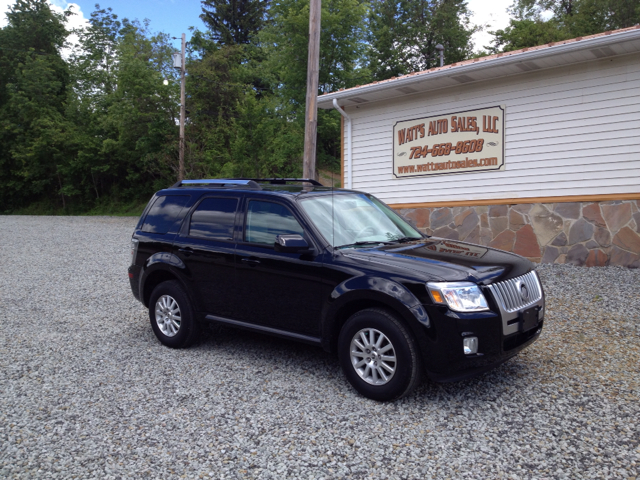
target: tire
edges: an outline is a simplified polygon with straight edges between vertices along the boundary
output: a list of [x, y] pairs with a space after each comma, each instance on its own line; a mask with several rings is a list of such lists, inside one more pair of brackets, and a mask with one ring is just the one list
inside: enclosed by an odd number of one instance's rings
[[373, 400], [386, 401], [397, 399], [409, 394], [418, 383], [421, 376], [421, 365], [415, 340], [408, 330], [394, 314], [383, 309], [373, 308], [360, 311], [350, 317], [341, 330], [338, 341], [339, 360], [344, 373], [350, 383], [360, 394]]
[[152, 328], [159, 341], [166, 346], [173, 348], [183, 348], [189, 346], [195, 338], [198, 326], [195, 320], [189, 298], [181, 285], [175, 280], [163, 282], [156, 286], [151, 295], [149, 305], [149, 315]]

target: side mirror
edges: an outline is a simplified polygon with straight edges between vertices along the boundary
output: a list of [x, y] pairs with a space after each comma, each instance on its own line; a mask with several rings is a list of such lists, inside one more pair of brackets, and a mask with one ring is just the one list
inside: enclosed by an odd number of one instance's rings
[[305, 239], [301, 235], [297, 234], [289, 234], [285, 235], [276, 235], [276, 241], [274, 244], [274, 249], [279, 252], [290, 253], [304, 253], [309, 251], [309, 245]]

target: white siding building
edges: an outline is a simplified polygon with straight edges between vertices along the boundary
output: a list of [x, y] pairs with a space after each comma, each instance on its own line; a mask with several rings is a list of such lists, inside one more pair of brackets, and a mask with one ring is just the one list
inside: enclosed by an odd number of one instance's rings
[[[464, 62], [320, 96], [319, 107], [329, 109], [338, 104], [349, 119], [343, 117], [343, 186], [372, 193], [414, 220], [426, 233], [498, 247], [522, 254], [537, 261], [594, 265], [619, 264], [640, 268], [640, 26]], [[455, 155], [456, 140], [486, 137], [488, 110], [504, 112], [492, 141], [486, 140], [482, 154]], [[502, 167], [469, 168], [469, 159], [491, 155], [495, 152]], [[469, 134], [452, 133], [457, 117], [474, 118], [476, 131]], [[444, 122], [446, 135], [431, 136], [424, 130]], [[416, 125], [406, 146], [402, 145], [406, 127]], [[433, 164], [455, 160], [441, 169]]]

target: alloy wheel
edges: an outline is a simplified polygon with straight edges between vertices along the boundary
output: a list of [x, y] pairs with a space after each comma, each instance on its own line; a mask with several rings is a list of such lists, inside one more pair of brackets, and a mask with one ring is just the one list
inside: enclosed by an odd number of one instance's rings
[[367, 328], [359, 331], [353, 337], [351, 342], [350, 355], [352, 366], [360, 378], [369, 384], [378, 386], [387, 384], [391, 380], [395, 373], [397, 364], [396, 355], [393, 345], [387, 336], [379, 330], [371, 328]]
[[181, 325], [181, 315], [180, 308], [176, 300], [169, 295], [163, 295], [158, 298], [155, 307], [155, 320], [162, 334], [168, 337], [174, 337], [178, 332]]

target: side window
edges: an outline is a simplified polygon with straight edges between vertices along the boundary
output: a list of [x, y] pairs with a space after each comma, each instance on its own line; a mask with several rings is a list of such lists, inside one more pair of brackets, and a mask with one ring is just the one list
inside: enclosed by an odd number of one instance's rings
[[273, 245], [275, 241], [276, 236], [282, 234], [304, 234], [303, 229], [288, 208], [280, 204], [255, 200], [251, 200], [248, 207], [245, 230], [245, 241], [255, 243]]
[[197, 207], [195, 211], [192, 213], [189, 228], [189, 235], [192, 236], [223, 240], [232, 240], [235, 220], [235, 215], [238, 203], [238, 199], [234, 198], [205, 198]]
[[183, 208], [191, 197], [187, 195], [166, 195], [164, 196], [158, 196], [147, 214], [141, 228], [142, 232], [166, 234], [174, 227], [180, 222], [186, 213]]

